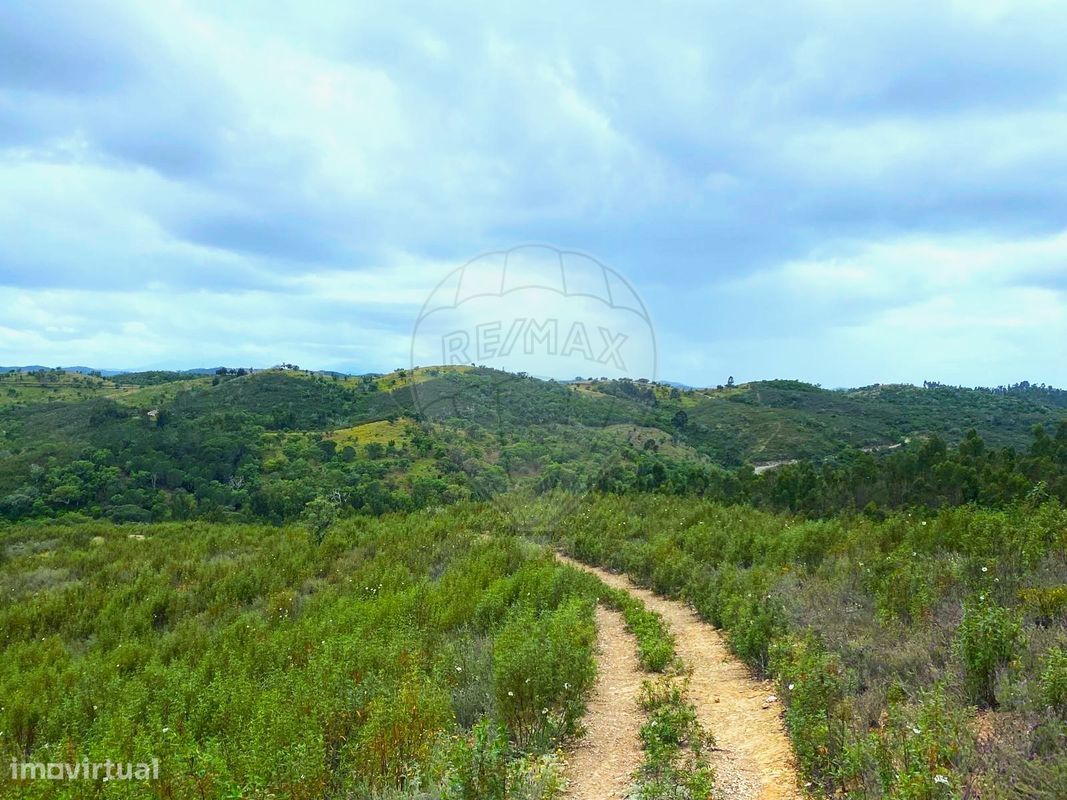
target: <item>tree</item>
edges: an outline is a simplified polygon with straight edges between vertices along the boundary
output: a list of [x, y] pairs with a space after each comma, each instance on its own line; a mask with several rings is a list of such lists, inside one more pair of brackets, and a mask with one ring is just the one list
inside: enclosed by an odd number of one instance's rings
[[735, 380], [733, 376], [729, 376], [726, 386], [729, 388], [731, 388], [735, 386]]
[[336, 522], [338, 515], [338, 505], [336, 501], [322, 496], [318, 496], [307, 503], [304, 509], [303, 518], [315, 543], [320, 545], [328, 530]]

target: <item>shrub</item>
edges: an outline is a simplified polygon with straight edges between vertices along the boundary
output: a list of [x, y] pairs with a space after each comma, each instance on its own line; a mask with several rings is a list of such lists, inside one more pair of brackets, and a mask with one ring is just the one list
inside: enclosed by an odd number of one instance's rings
[[506, 730], [487, 720], [482, 720], [473, 729], [469, 738], [457, 738], [451, 752], [452, 771], [447, 796], [451, 800], [502, 800], [506, 797], [508, 770], [508, 743]]
[[931, 691], [922, 693], [916, 705], [905, 705], [900, 697], [891, 696], [887, 713], [888, 719], [880, 737], [883, 787], [892, 797], [927, 799], [953, 797], [960, 784], [958, 769], [963, 755], [971, 746], [970, 715], [963, 709], [951, 704], [943, 686], [937, 685]]
[[427, 759], [435, 739], [452, 721], [448, 695], [415, 672], [403, 678], [398, 686], [384, 686], [371, 701], [365, 712], [365, 720], [352, 744], [359, 773], [372, 786], [400, 786]]
[[703, 800], [711, 796], [714, 783], [714, 772], [707, 761], [706, 750], [715, 744], [712, 735], [705, 731], [697, 720], [695, 709], [686, 697], [687, 682], [674, 676], [662, 676], [652, 681], [645, 681], [642, 686], [641, 705], [648, 718], [639, 731], [645, 753], [638, 781], [636, 796], [640, 800]]
[[1028, 588], [1019, 591], [1019, 598], [1026, 612], [1033, 617], [1036, 624], [1043, 626], [1048, 626], [1058, 619], [1063, 619], [1067, 614], [1067, 586], [1054, 586], [1056, 587]]
[[955, 636], [956, 653], [962, 665], [965, 690], [970, 700], [983, 707], [992, 707], [996, 706], [995, 685], [998, 670], [1005, 666], [1018, 654], [1023, 638], [1021, 622], [1016, 614], [1005, 608], [980, 602], [968, 604]]
[[1048, 653], [1040, 680], [1042, 697], [1049, 707], [1062, 717], [1067, 717], [1067, 648], [1055, 648]]
[[846, 736], [846, 725], [843, 705], [846, 687], [843, 668], [838, 658], [827, 651], [813, 635], [800, 639], [781, 639], [772, 650], [771, 670], [779, 682], [786, 687], [788, 705], [785, 714], [786, 723], [793, 741], [800, 768], [807, 778], [830, 789]]
[[596, 637], [592, 602], [576, 598], [570, 600], [558, 609], [538, 617], [528, 608], [522, 608], [510, 617], [494, 638], [493, 667], [497, 706], [516, 743], [524, 747], [544, 747], [553, 738], [574, 733], [583, 709], [583, 698], [595, 679], [595, 664], [592, 651]]

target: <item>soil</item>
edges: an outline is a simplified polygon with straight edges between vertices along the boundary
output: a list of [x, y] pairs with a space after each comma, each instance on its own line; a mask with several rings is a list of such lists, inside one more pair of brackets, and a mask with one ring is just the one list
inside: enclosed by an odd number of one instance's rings
[[[798, 800], [802, 797], [792, 751], [772, 683], [755, 679], [746, 666], [730, 652], [721, 632], [701, 619], [688, 605], [661, 597], [632, 583], [624, 576], [588, 566], [562, 556], [564, 562], [594, 574], [609, 585], [630, 592], [663, 617], [676, 637], [676, 651], [692, 671], [688, 697], [695, 706], [701, 723], [715, 736], [716, 748], [711, 761], [716, 770], [717, 796], [726, 800]], [[583, 786], [584, 794], [570, 794], [566, 797], [588, 800], [623, 797], [622, 788], [640, 757], [632, 752], [641, 720], [634, 696], [627, 694], [637, 665], [632, 637], [614, 627], [622, 623], [615, 614], [609, 627], [601, 622], [602, 671], [612, 673], [604, 676], [605, 693], [594, 700], [605, 705], [591, 705], [587, 726], [591, 737], [596, 730], [597, 746], [611, 751], [617, 741], [621, 757], [617, 768], [600, 761], [602, 781]], [[627, 678], [616, 672], [625, 657]], [[624, 770], [609, 778], [607, 771]], [[641, 673], [637, 673], [636, 688], [640, 686]]]

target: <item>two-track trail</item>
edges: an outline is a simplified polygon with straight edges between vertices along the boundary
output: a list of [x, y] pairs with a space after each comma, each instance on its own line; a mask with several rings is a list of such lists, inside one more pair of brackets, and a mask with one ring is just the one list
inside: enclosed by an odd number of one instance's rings
[[584, 720], [586, 733], [568, 759], [565, 774], [569, 783], [563, 797], [567, 800], [622, 800], [627, 797], [633, 774], [642, 762], [642, 752], [638, 732], [643, 719], [638, 703], [643, 675], [637, 656], [637, 642], [627, 630], [621, 613], [597, 606], [598, 645], [598, 672], [596, 682]]
[[[716, 737], [716, 748], [712, 760], [716, 773], [717, 795], [725, 800], [798, 800], [803, 796], [799, 789], [793, 754], [780, 714], [780, 706], [773, 699], [773, 685], [754, 678], [742, 662], [730, 653], [720, 631], [704, 621], [687, 605], [660, 597], [632, 583], [625, 577], [560, 556], [565, 563], [594, 574], [609, 586], [627, 591], [642, 600], [647, 608], [661, 615], [676, 638], [676, 652], [692, 670], [689, 687], [689, 700], [695, 705], [700, 722]], [[599, 712], [623, 725], [631, 725], [634, 737], [642, 719], [634, 706], [634, 718], [622, 716], [623, 709], [636, 705], [636, 694], [632, 700], [619, 694], [618, 704], [607, 713], [591, 704], [587, 724], [590, 737], [596, 734], [601, 747], [608, 747], [613, 736], [626, 741], [629, 735], [621, 729], [607, 730], [593, 729]], [[602, 648], [627, 647], [632, 655], [635, 643], [610, 632], [601, 634]], [[604, 800], [625, 795], [605, 793], [567, 795], [574, 800]], [[602, 655], [601, 670], [605, 669], [611, 661]]]

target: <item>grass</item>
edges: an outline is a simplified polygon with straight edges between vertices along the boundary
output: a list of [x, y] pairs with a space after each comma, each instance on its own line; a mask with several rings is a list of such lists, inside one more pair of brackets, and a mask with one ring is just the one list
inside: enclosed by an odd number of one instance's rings
[[355, 447], [365, 445], [371, 442], [385, 445], [392, 441], [398, 444], [410, 436], [412, 425], [411, 420], [400, 419], [396, 420], [382, 420], [345, 428], [336, 429], [326, 434], [327, 438], [336, 442], [339, 447], [351, 446]]

